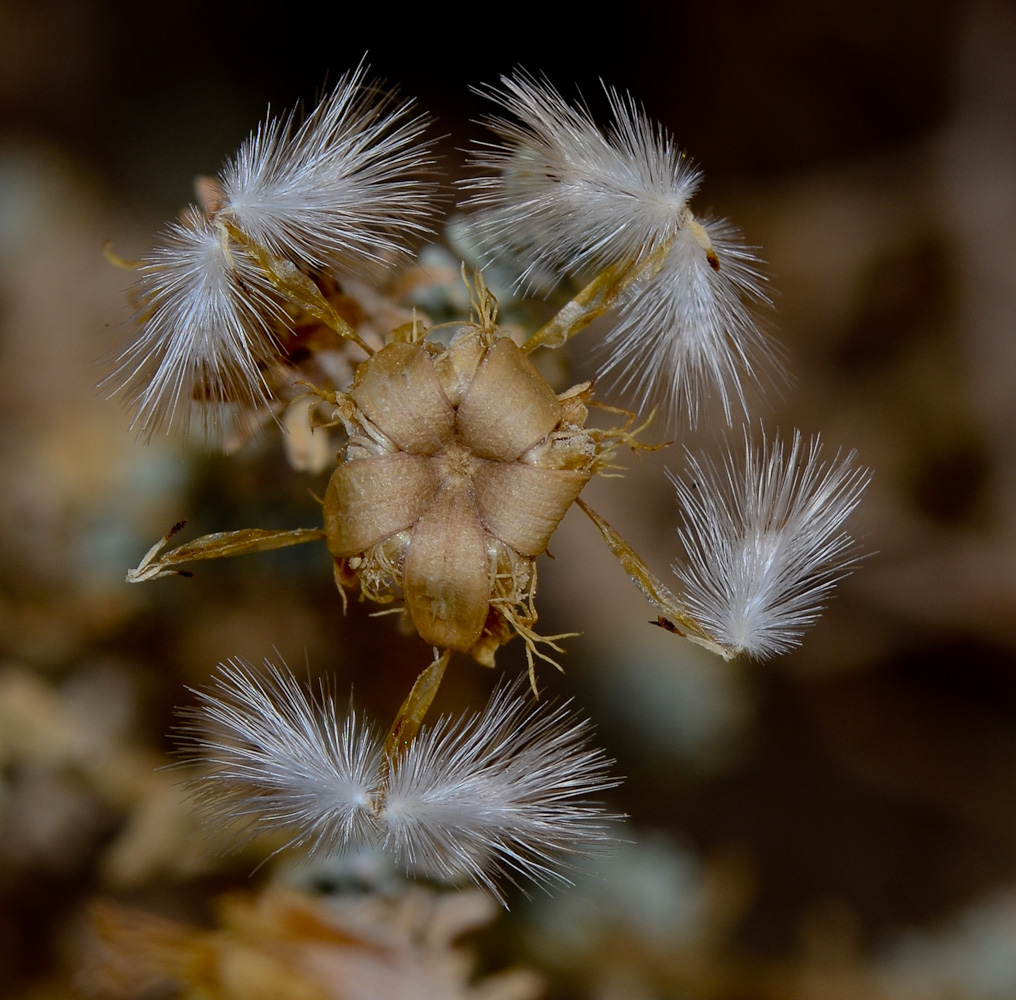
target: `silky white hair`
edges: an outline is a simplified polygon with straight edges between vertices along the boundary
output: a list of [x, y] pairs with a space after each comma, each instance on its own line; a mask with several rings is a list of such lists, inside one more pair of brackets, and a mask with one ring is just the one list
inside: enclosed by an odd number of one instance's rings
[[682, 478], [673, 477], [684, 525], [677, 530], [685, 550], [685, 560], [674, 568], [685, 589], [684, 599], [694, 617], [726, 648], [764, 659], [797, 646], [805, 629], [814, 623], [836, 584], [858, 560], [853, 539], [843, 528], [871, 478], [867, 470], [857, 466], [855, 453], [837, 453], [829, 463], [821, 460], [821, 443], [817, 436], [806, 445], [799, 431], [795, 431], [788, 449], [779, 439], [753, 446], [746, 431], [743, 462], [728, 452], [721, 464], [689, 454], [687, 468]]
[[220, 665], [211, 689], [197, 692], [198, 706], [185, 711], [181, 743], [185, 757], [206, 769], [193, 785], [200, 810], [211, 824], [235, 819], [248, 820], [247, 833], [283, 829], [289, 836], [288, 844], [329, 855], [363, 843], [380, 844], [408, 872], [452, 881], [467, 877], [505, 902], [501, 882], [531, 881], [545, 888], [568, 881], [569, 857], [598, 852], [612, 844], [611, 824], [619, 818], [588, 798], [619, 784], [608, 772], [611, 760], [589, 744], [591, 724], [573, 717], [568, 706], [535, 702], [524, 680], [497, 689], [484, 710], [456, 721], [445, 718], [422, 728], [415, 740], [393, 760], [384, 760], [382, 734], [363, 723], [352, 710], [339, 711], [331, 692], [302, 687], [288, 670], [266, 660], [261, 671], [236, 658]]
[[682, 416], [695, 425], [703, 396], [716, 393], [729, 424], [736, 406], [747, 412], [742, 379], [781, 373], [777, 351], [759, 329], [748, 305], [768, 303], [759, 258], [734, 227], [721, 220], [697, 220], [688, 203], [701, 183], [701, 173], [665, 129], [652, 121], [631, 97], [606, 88], [613, 121], [603, 131], [585, 106], [570, 105], [552, 85], [521, 72], [501, 78], [501, 86], [479, 90], [512, 116], [492, 116], [485, 121], [501, 141], [476, 147], [472, 164], [490, 174], [464, 181], [477, 232], [496, 263], [513, 254], [522, 261], [520, 282], [545, 271], [587, 276], [611, 267], [624, 267], [635, 277], [614, 308], [614, 325], [598, 351], [598, 374], [610, 376], [637, 399], [638, 408], [659, 404], [670, 427]]

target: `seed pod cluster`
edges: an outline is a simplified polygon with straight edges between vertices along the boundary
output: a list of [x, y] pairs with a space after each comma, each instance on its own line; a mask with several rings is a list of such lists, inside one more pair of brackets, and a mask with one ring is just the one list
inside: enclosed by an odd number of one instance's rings
[[446, 345], [419, 339], [391, 343], [360, 366], [349, 392], [337, 398], [349, 438], [324, 498], [325, 530], [340, 587], [360, 587], [364, 596], [381, 603], [404, 599], [406, 616], [426, 643], [470, 654], [477, 661], [492, 666], [495, 650], [517, 632], [534, 641], [536, 558], [546, 551], [550, 537], [610, 448], [601, 433], [584, 428], [591, 389], [587, 382], [559, 395], [513, 341], [492, 324], [462, 326]]

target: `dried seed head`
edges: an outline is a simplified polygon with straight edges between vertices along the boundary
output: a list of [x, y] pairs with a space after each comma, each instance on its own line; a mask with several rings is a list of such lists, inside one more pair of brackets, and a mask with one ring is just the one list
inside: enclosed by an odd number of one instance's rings
[[350, 439], [325, 495], [324, 516], [330, 549], [337, 562], [337, 578], [344, 583], [354, 573], [366, 597], [382, 603], [403, 598], [408, 618], [426, 643], [469, 653], [481, 662], [492, 663], [494, 651], [516, 631], [532, 636], [535, 558], [544, 552], [555, 529], [613, 444], [584, 426], [588, 385], [558, 396], [515, 343], [491, 324], [462, 327], [446, 347], [431, 343], [392, 343], [362, 365], [342, 408]]

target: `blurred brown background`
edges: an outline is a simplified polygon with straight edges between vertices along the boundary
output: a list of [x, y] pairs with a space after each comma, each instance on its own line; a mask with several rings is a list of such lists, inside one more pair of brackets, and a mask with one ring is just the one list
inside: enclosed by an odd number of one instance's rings
[[[213, 172], [266, 112], [309, 102], [367, 51], [371, 67], [435, 114], [450, 176], [485, 109], [467, 89], [521, 64], [603, 109], [599, 79], [630, 91], [685, 144], [707, 175], [696, 205], [733, 219], [768, 260], [776, 307], [766, 319], [784, 347], [795, 384], [756, 411], [768, 428], [821, 433], [830, 450], [855, 448], [875, 477], [853, 526], [869, 556], [798, 652], [775, 663], [720, 665], [644, 623], [654, 616], [576, 513], [567, 518], [542, 577], [544, 631], [582, 630], [568, 645], [567, 676], [545, 681], [586, 708], [628, 780], [618, 799], [637, 844], [661, 837], [713, 894], [713, 937], [692, 937], [675, 972], [673, 939], [642, 936], [635, 969], [556, 961], [526, 942], [541, 913], [518, 915], [493, 950], [547, 967], [553, 996], [980, 1000], [1016, 996], [1016, 252], [1016, 7], [1002, 1], [622, 5], [605, 16], [540, 7], [333, 9], [325, 15], [295, 3], [258, 16], [245, 4], [0, 1], [0, 980], [21, 997], [73, 995], [81, 911], [103, 893], [192, 917], [212, 891], [245, 879], [252, 865], [211, 863], [191, 836], [172, 778], [148, 778], [167, 754], [173, 706], [225, 656], [282, 656], [294, 667], [356, 681], [357, 701], [386, 718], [427, 655], [356, 605], [344, 620], [323, 553], [303, 550], [202, 568], [198, 578], [127, 588], [122, 574], [169, 525], [186, 516], [194, 533], [238, 527], [314, 525], [324, 478], [290, 474], [271, 438], [228, 460], [170, 441], [136, 444], [120, 407], [95, 388], [127, 332], [126, 275], [102, 259], [103, 240], [128, 259], [146, 251], [156, 230], [189, 199], [192, 175]], [[682, 465], [677, 448], [636, 461], [626, 480], [594, 483], [589, 498], [663, 574], [676, 553], [676, 510], [661, 470]], [[480, 702], [495, 678], [461, 663], [445, 707]], [[715, 449], [720, 426], [678, 442]], [[522, 655], [510, 646], [499, 662], [516, 673]]]

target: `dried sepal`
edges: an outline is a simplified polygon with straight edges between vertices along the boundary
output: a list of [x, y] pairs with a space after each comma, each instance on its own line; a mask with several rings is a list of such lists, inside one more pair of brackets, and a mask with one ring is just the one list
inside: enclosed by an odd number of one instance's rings
[[435, 646], [469, 652], [479, 639], [489, 613], [490, 589], [486, 534], [471, 496], [470, 485], [463, 476], [450, 476], [439, 487], [433, 501], [413, 527], [405, 558], [402, 585], [409, 617], [424, 641]]
[[328, 536], [330, 549], [335, 556], [345, 558], [365, 551], [385, 538], [416, 523], [433, 500], [439, 485], [437, 470], [425, 457], [405, 452], [392, 452], [364, 458], [354, 459], [339, 466], [330, 479], [324, 501], [325, 530]]
[[457, 431], [465, 446], [478, 457], [501, 462], [512, 462], [553, 430], [561, 420], [562, 410], [556, 395], [547, 381], [509, 338], [501, 337], [494, 341], [485, 353], [456, 412]]
[[446, 445], [454, 430], [456, 415], [442, 389], [432, 361], [425, 348], [417, 344], [391, 343], [375, 356], [369, 365], [360, 366], [350, 395], [362, 413], [402, 451], [431, 456]]
[[507, 463], [487, 462], [478, 468], [474, 478], [477, 504], [483, 524], [489, 532], [522, 555], [534, 557], [545, 553], [551, 536], [590, 478], [589, 472], [584, 470], [549, 468], [517, 462]]

